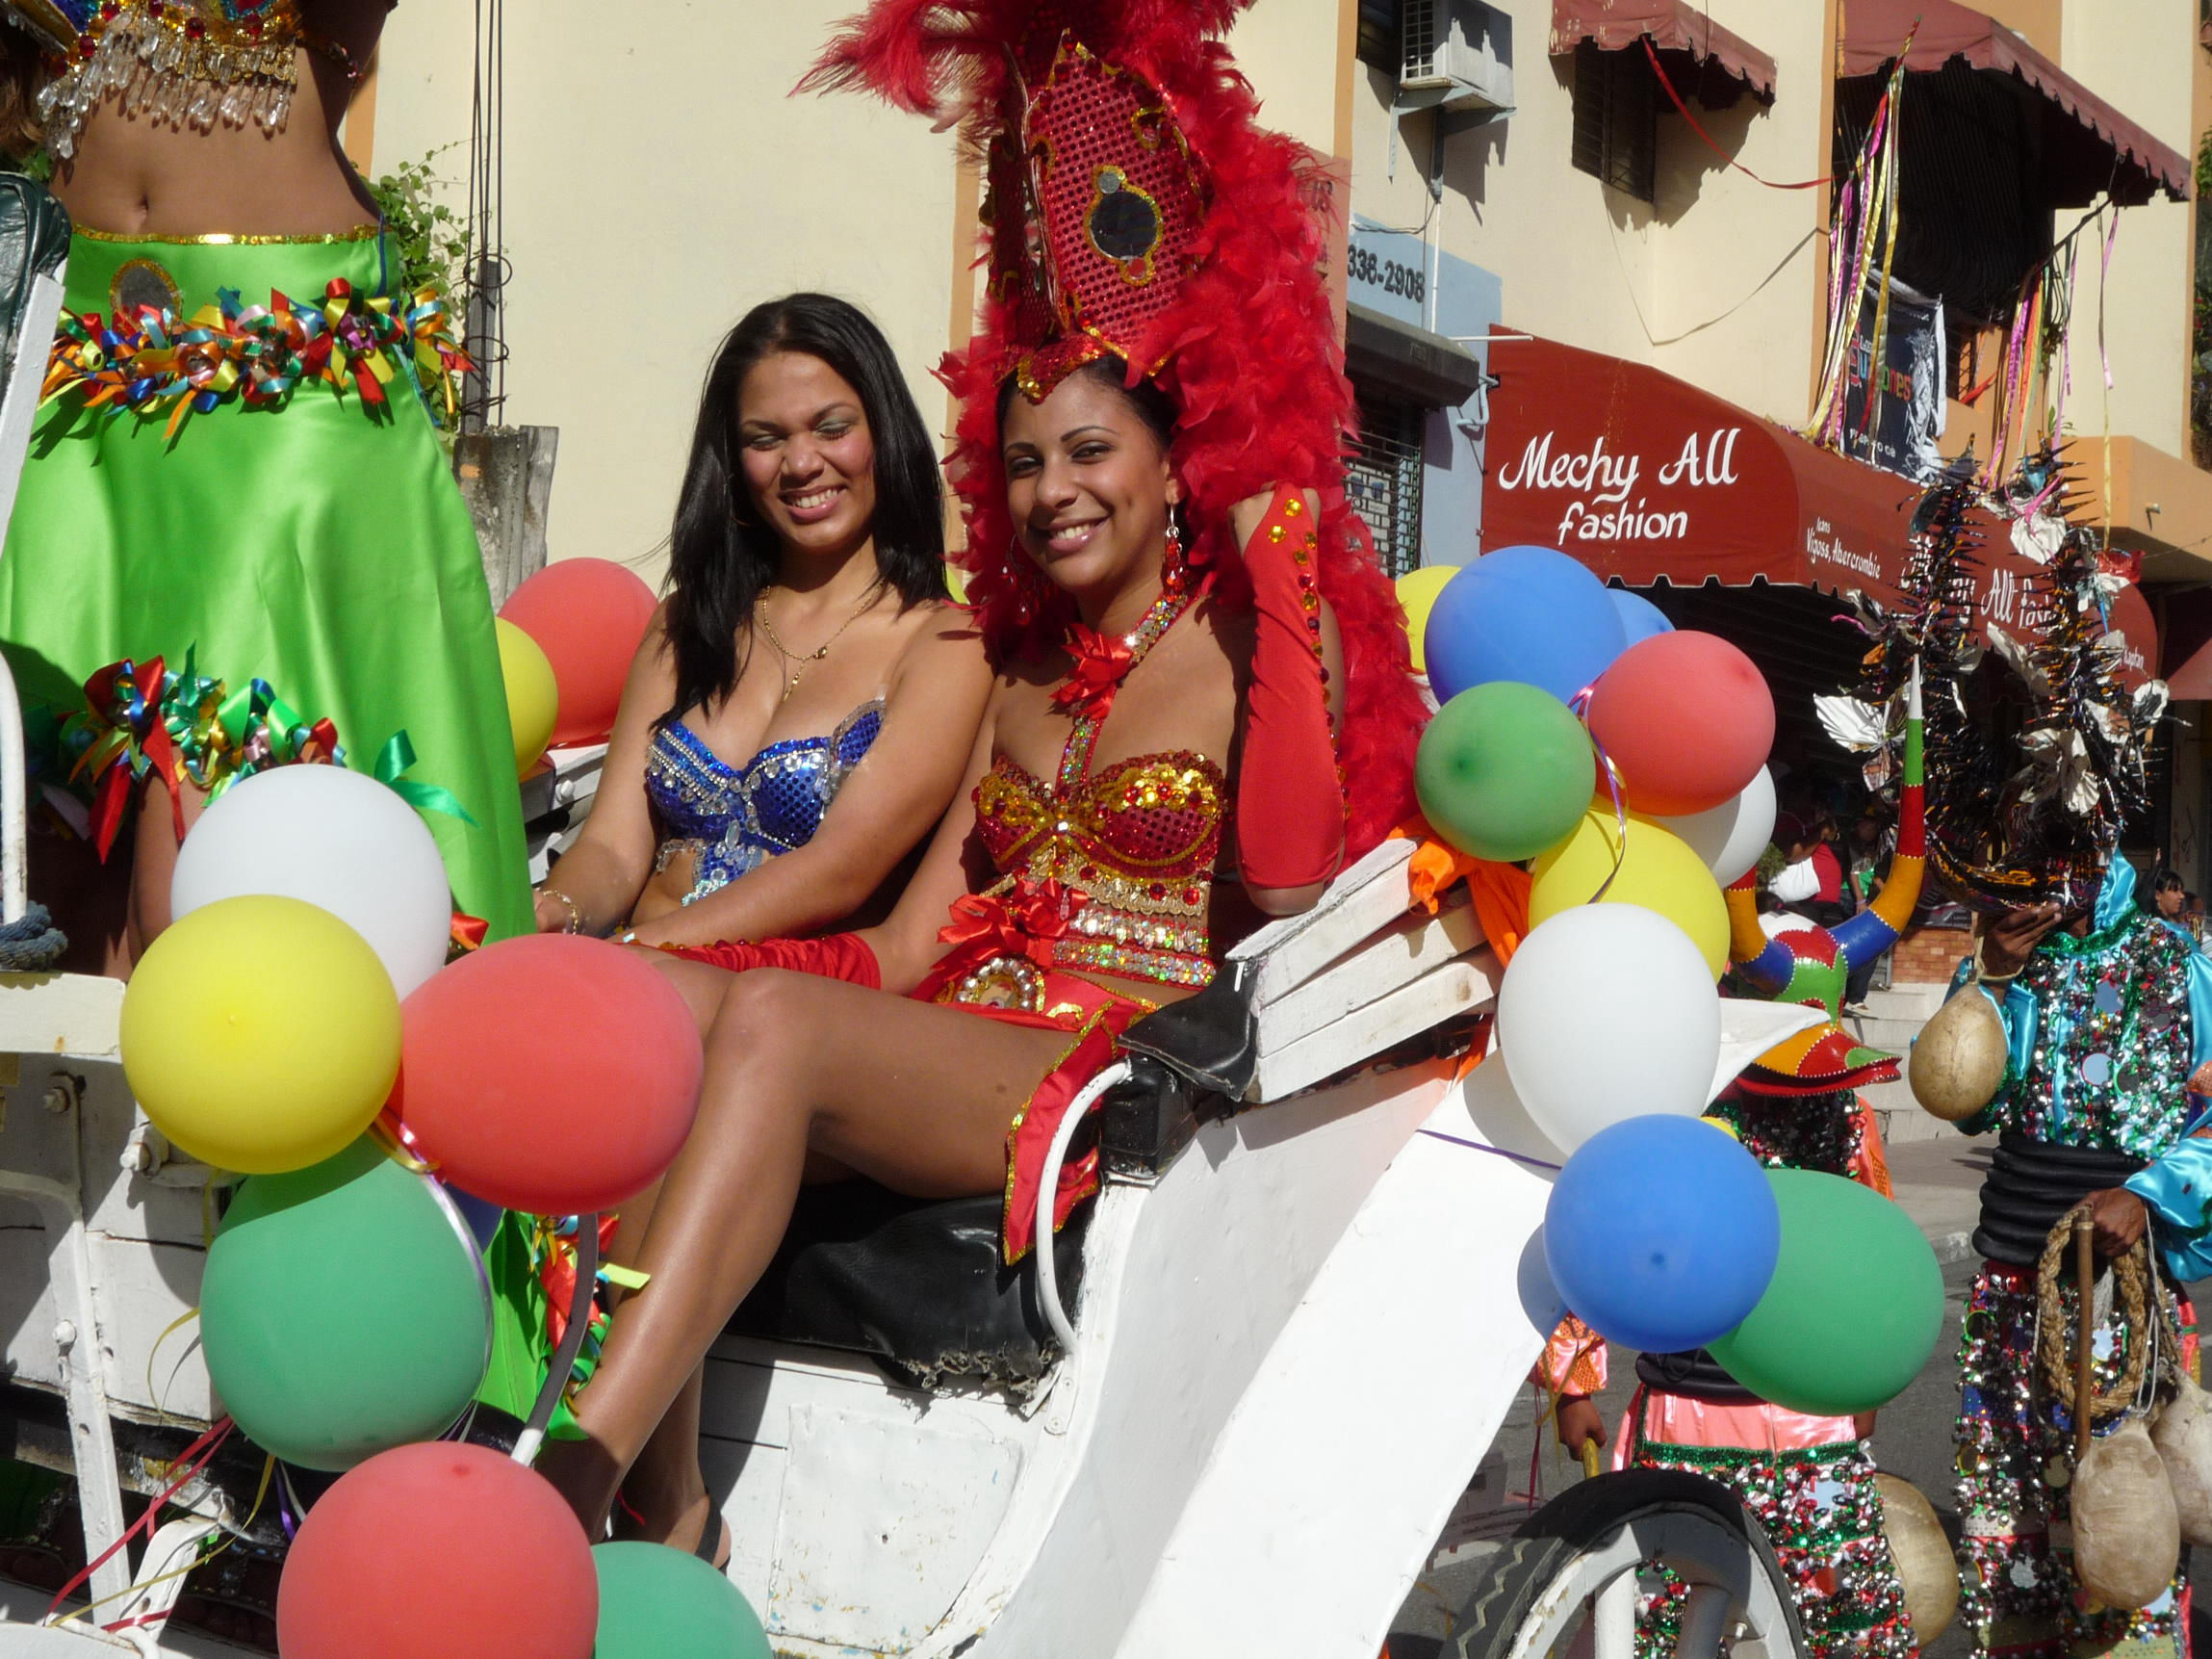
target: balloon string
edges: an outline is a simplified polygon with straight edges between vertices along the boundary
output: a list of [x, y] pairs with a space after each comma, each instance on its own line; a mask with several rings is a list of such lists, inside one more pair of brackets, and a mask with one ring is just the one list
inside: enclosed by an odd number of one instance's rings
[[[93, 1601], [68, 1615], [72, 1620], [111, 1601], [128, 1599], [163, 1583], [186, 1577], [205, 1567], [231, 1546], [256, 1517], [271, 1487], [277, 1461], [272, 1454], [266, 1456], [254, 1501], [246, 1516], [214, 1546], [182, 1567], [133, 1584], [123, 1591]], [[162, 1622], [174, 1613], [173, 1605], [167, 1609], [134, 1616], [102, 1624], [103, 1631], [114, 1633]]]
[[[154, 1368], [163, 1346], [169, 1337], [186, 1325], [199, 1317], [201, 1309], [193, 1307], [181, 1313], [158, 1334], [148, 1353], [146, 1363], [146, 1396], [152, 1403], [157, 1415], [167, 1421], [181, 1423], [189, 1420], [168, 1412], [166, 1407], [166, 1387], [157, 1388], [154, 1376]], [[176, 1369], [181, 1369], [184, 1360], [180, 1356]], [[176, 1370], [171, 1370], [170, 1381], [174, 1380]]]
[[412, 1173], [424, 1176], [434, 1175], [439, 1167], [437, 1160], [427, 1157], [422, 1151], [413, 1134], [391, 1106], [386, 1105], [369, 1127], [368, 1133], [390, 1157]]
[[[1602, 742], [1590, 732], [1589, 739], [1597, 760], [1603, 770], [1616, 821], [1616, 834], [1611, 870], [1586, 902], [1592, 904], [1601, 902], [1625, 867], [1628, 817], [1618, 771]], [[1586, 733], [1588, 709], [1595, 687], [1594, 683], [1578, 691], [1569, 702], [1570, 709], [1583, 722]]]
[[[171, 1498], [201, 1472], [227, 1438], [234, 1424], [227, 1414], [189, 1445], [169, 1466], [178, 1472], [174, 1480], [148, 1503], [142, 1514], [104, 1551], [74, 1575], [57, 1592], [44, 1616], [51, 1620], [64, 1600], [118, 1552], [123, 1550], [142, 1528], [150, 1540], [162, 1510]], [[88, 1609], [77, 1609], [65, 1618], [74, 1618]]]
[[1503, 1157], [1536, 1168], [1556, 1172], [1562, 1169], [1562, 1165], [1459, 1137], [1435, 1129], [1424, 1128], [1416, 1132], [1458, 1146]]

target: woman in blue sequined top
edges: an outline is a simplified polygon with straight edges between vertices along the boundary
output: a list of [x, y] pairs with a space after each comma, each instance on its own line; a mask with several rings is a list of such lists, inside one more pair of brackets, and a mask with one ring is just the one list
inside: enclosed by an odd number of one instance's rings
[[754, 308], [724, 342], [708, 374], [672, 532], [670, 588], [631, 669], [590, 819], [535, 897], [540, 930], [624, 931], [638, 944], [689, 944], [809, 935], [862, 914], [944, 812], [962, 778], [990, 682], [978, 635], [944, 587], [939, 474], [926, 429], [883, 335], [855, 307], [826, 296], [799, 294]]

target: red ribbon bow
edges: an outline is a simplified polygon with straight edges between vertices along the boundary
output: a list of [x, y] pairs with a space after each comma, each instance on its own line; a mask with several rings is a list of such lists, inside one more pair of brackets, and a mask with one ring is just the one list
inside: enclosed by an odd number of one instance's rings
[[939, 970], [956, 961], [965, 968], [1001, 956], [1024, 956], [1042, 968], [1051, 965], [1054, 942], [1066, 936], [1072, 919], [1090, 902], [1090, 895], [1081, 890], [1065, 886], [1054, 877], [1036, 885], [1023, 878], [1004, 896], [965, 894], [951, 906], [952, 920], [939, 933], [939, 942], [956, 947]]
[[1120, 684], [1134, 664], [1134, 653], [1122, 640], [1103, 635], [1079, 621], [1072, 625], [1066, 645], [1075, 662], [1071, 674], [1051, 695], [1055, 708], [1073, 710], [1079, 718], [1104, 721]]

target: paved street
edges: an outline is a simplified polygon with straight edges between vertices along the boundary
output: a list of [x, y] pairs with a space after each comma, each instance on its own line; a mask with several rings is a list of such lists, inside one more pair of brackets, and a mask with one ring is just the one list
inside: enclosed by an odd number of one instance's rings
[[[1976, 1215], [1976, 1197], [1989, 1143], [1946, 1137], [1891, 1148], [1890, 1162], [1897, 1198], [1917, 1220], [1943, 1260], [1947, 1317], [1937, 1349], [1914, 1386], [1881, 1413], [1873, 1443], [1882, 1467], [1910, 1479], [1924, 1492], [1956, 1538], [1949, 1433], [1956, 1401], [1955, 1361], [1963, 1299], [1976, 1265], [1967, 1242]], [[1390, 1641], [1391, 1659], [1432, 1659], [1478, 1578], [1495, 1539], [1507, 1535], [1535, 1505], [1528, 1499], [1537, 1405], [1524, 1394], [1443, 1539], [1437, 1556], [1408, 1599]], [[1540, 1502], [1582, 1478], [1578, 1466], [1555, 1446], [1547, 1429], [1534, 1466]], [[1609, 1434], [1633, 1389], [1633, 1355], [1615, 1348], [1611, 1357], [1612, 1383], [1602, 1402]], [[1969, 1649], [1962, 1628], [1955, 1625], [1927, 1649], [1931, 1659], [1961, 1659]], [[2198, 1629], [2200, 1641], [2212, 1635], [2199, 1609]], [[2212, 1299], [2212, 1283], [2199, 1287], [2199, 1301]]]

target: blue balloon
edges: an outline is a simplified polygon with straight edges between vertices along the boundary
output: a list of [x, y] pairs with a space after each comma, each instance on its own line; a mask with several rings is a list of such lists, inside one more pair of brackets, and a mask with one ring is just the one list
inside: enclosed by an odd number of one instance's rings
[[1620, 615], [1626, 631], [1628, 644], [1633, 645], [1657, 635], [1675, 631], [1675, 626], [1657, 606], [1641, 595], [1628, 590], [1608, 587], [1608, 597]]
[[1670, 1353], [1695, 1349], [1726, 1335], [1749, 1315], [1774, 1276], [1781, 1243], [1780, 1209], [1759, 1162], [1725, 1131], [1688, 1117], [1647, 1114], [1613, 1125], [1594, 1135], [1571, 1154], [1549, 1198], [1543, 1233], [1547, 1265], [1569, 1309], [1607, 1339], [1640, 1351]]
[[1491, 552], [1463, 568], [1440, 592], [1430, 611], [1423, 640], [1432, 689], [1440, 705], [1473, 687], [1499, 680], [1537, 685], [1566, 703], [1591, 685], [1629, 644], [1627, 629], [1605, 585], [1586, 568], [1561, 552], [1534, 546], [1517, 546]]

